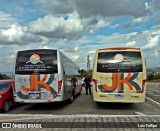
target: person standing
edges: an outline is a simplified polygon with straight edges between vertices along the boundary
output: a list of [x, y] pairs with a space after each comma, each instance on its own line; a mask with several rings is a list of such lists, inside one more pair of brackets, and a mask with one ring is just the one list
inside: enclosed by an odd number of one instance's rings
[[88, 95], [88, 89], [91, 96], [91, 78], [90, 80], [88, 73], [86, 77], [84, 80], [86, 92], [86, 95]]

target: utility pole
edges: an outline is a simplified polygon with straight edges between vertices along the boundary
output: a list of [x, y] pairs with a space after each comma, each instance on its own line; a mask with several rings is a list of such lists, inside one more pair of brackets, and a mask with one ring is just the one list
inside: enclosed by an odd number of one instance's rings
[[90, 56], [88, 54], [87, 59], [87, 68], [89, 72], [90, 70]]

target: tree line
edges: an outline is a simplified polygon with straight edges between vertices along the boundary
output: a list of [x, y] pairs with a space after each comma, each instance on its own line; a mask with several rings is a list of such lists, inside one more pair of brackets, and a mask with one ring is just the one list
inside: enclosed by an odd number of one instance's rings
[[160, 74], [154, 74], [152, 73], [147, 75], [147, 80], [150, 80], [148, 81], [152, 80], [156, 80], [160, 79]]
[[0, 80], [8, 79], [12, 79], [10, 77], [5, 74], [1, 74], [0, 72]]

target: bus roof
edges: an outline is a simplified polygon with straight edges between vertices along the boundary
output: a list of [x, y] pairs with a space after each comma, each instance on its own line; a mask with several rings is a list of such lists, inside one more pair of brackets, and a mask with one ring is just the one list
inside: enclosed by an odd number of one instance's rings
[[29, 51], [37, 51], [35, 50], [41, 51], [42, 50], [44, 51], [47, 50], [45, 51], [50, 50], [55, 50], [59, 51], [59, 49], [29, 49], [27, 50], [20, 50], [17, 52]]
[[111, 48], [105, 48], [99, 49], [99, 51], [102, 50], [140, 50], [140, 48], [136, 48], [124, 47], [113, 47]]

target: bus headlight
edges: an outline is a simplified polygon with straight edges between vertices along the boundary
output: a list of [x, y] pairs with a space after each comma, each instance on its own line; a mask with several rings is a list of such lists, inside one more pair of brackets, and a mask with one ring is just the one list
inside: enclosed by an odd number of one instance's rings
[[0, 95], [0, 100], [2, 97], [2, 95]]

